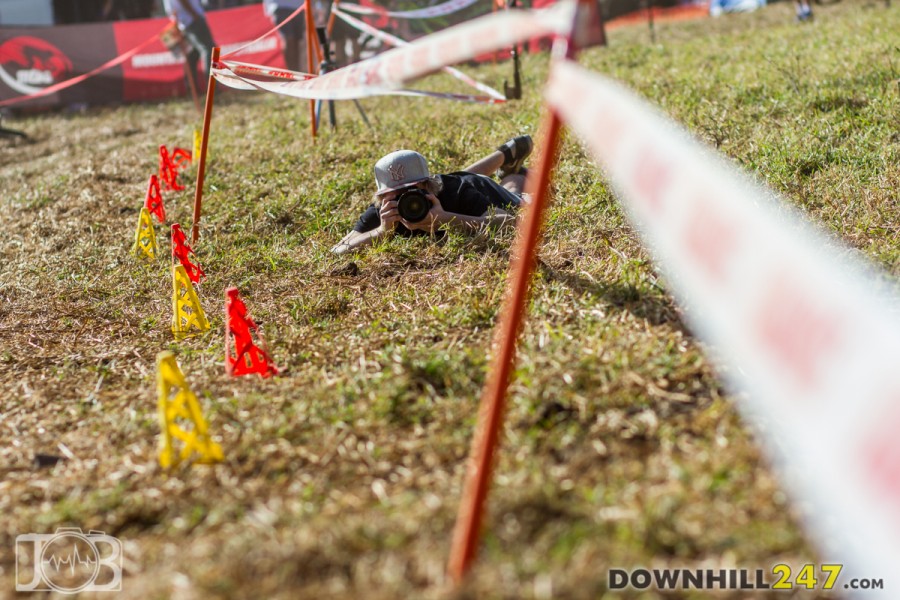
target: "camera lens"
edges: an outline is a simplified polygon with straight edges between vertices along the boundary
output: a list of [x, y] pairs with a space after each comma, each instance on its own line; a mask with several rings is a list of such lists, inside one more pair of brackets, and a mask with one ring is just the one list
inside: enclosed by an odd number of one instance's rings
[[431, 209], [431, 203], [424, 193], [418, 189], [411, 189], [400, 195], [397, 202], [398, 213], [402, 218], [411, 223], [416, 223], [422, 221], [427, 215]]

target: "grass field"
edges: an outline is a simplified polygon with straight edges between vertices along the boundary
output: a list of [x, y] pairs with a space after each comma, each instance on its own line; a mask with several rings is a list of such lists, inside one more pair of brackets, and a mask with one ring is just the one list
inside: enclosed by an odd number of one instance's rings
[[[270, 95], [222, 91], [216, 96], [200, 242], [195, 248], [208, 275], [199, 292], [213, 329], [204, 335], [176, 343], [170, 330], [172, 287], [166, 259], [145, 266], [128, 254], [158, 144], [188, 146], [199, 120], [189, 100], [17, 118], [4, 123], [27, 132], [31, 141], [0, 140], [0, 579], [0, 597], [14, 593], [16, 535], [66, 526], [102, 530], [124, 541], [124, 598], [631, 597], [606, 591], [608, 567], [762, 567], [823, 561], [748, 426], [668, 295], [604, 180], [575, 139], [565, 140], [514, 386], [479, 560], [467, 585], [454, 592], [444, 573], [493, 328], [505, 285], [512, 232], [430, 241], [396, 240], [341, 258], [328, 252], [370, 201], [373, 161], [390, 150], [409, 146], [427, 155], [435, 172], [458, 170], [519, 132], [536, 132], [548, 56], [524, 58], [525, 99], [498, 108], [402, 97], [362, 101], [375, 129], [369, 132], [351, 104], [338, 106], [339, 128], [310, 143], [307, 104]], [[788, 2], [752, 14], [658, 26], [655, 45], [642, 25], [614, 31], [608, 48], [587, 50], [579, 62], [626, 83], [761, 180], [818, 224], [883, 270], [891, 288], [900, 274], [900, 17], [896, 6], [849, 0], [817, 10], [814, 23], [797, 25]], [[159, 469], [155, 356], [172, 349], [226, 454], [224, 464]], [[223, 290], [237, 285], [284, 373], [275, 379], [229, 378], [223, 370]], [[169, 220], [190, 229], [194, 169], [182, 176], [189, 190], [165, 195]], [[497, 88], [511, 75], [509, 64], [464, 69]], [[35, 467], [35, 454], [70, 456], [53, 467]], [[459, 90], [454, 82], [435, 78], [422, 85]], [[163, 256], [169, 247], [164, 228], [157, 227]]]

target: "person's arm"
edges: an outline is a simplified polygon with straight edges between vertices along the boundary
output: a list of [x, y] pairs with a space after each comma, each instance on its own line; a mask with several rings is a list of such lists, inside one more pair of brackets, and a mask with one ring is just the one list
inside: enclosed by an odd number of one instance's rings
[[341, 241], [331, 248], [331, 252], [338, 254], [344, 254], [354, 249], [370, 245], [378, 240], [388, 236], [390, 232], [380, 226], [375, 229], [365, 232], [352, 231], [345, 236]]
[[361, 247], [369, 245], [376, 241], [389, 236], [393, 233], [400, 218], [397, 209], [397, 201], [393, 200], [383, 201], [378, 213], [379, 225], [373, 229], [363, 232], [354, 230], [349, 233], [337, 244], [331, 248], [332, 253], [342, 254]]

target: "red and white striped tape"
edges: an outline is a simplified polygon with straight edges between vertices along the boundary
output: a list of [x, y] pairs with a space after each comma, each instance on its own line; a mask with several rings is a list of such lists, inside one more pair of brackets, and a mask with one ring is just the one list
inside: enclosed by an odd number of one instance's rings
[[[476, 56], [501, 49], [534, 37], [565, 34], [571, 29], [576, 6], [571, 2], [562, 2], [547, 10], [511, 10], [484, 16], [424, 37], [404, 47], [396, 48], [371, 58], [306, 81], [253, 82], [252, 87], [303, 99], [338, 100], [351, 99], [392, 93], [405, 83], [434, 72], [444, 67], [470, 59]], [[235, 82], [236, 75], [220, 66], [212, 70], [216, 79], [228, 85]], [[244, 80], [242, 85], [251, 85]]]
[[[232, 68], [232, 61], [224, 61], [217, 66], [213, 68], [213, 74], [218, 82], [234, 89], [252, 91], [258, 90], [287, 95], [293, 95], [285, 92], [285, 88], [272, 81], [262, 81], [256, 78], [257, 76], [274, 77], [265, 73], [268, 69], [258, 68], [254, 65], [249, 66]], [[402, 89], [382, 91], [386, 95], [397, 95], [419, 97], [429, 97], [468, 102], [489, 103], [500, 103], [504, 101], [487, 96], [483, 96]], [[303, 81], [302, 76], [313, 77], [297, 72], [288, 72], [299, 81]], [[285, 74], [281, 79], [288, 79]], [[307, 96], [296, 96], [303, 98]]]
[[[847, 560], [864, 574], [887, 575], [900, 563], [900, 313], [898, 298], [882, 295], [878, 274], [846, 248], [808, 224], [801, 216], [776, 201], [771, 193], [693, 139], [633, 93], [570, 62], [562, 60], [553, 66], [546, 93], [547, 101], [586, 144], [610, 178], [699, 336], [714, 345], [728, 380], [749, 394], [741, 408], [762, 427], [786, 471], [786, 483], [815, 509], [809, 516], [813, 534], [825, 543], [824, 558]], [[884, 591], [897, 597], [897, 587]]]
[[237, 75], [252, 77], [263, 77], [277, 80], [296, 81], [305, 81], [315, 77], [315, 75], [285, 69], [229, 60], [223, 62], [231, 72]]
[[[342, 5], [335, 5], [332, 10], [335, 15], [360, 31], [367, 33], [395, 47], [407, 46], [411, 43], [389, 33], [384, 32], [353, 17], [343, 12], [340, 7]], [[505, 96], [498, 91], [490, 87], [475, 80], [469, 76], [450, 66], [446, 66], [440, 69], [449, 74], [457, 79], [499, 101], [506, 101]]]
[[339, 6], [343, 10], [357, 14], [366, 15], [384, 16], [402, 19], [423, 19], [444, 16], [457, 12], [475, 4], [479, 0], [450, 0], [439, 5], [425, 8], [406, 11], [390, 11], [380, 7], [369, 7], [356, 4], [347, 4], [343, 3], [333, 6]]

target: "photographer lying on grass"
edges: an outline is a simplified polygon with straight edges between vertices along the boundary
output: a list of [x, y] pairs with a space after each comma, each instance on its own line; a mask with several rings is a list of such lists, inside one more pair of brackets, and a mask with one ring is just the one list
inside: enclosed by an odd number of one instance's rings
[[[399, 150], [382, 157], [374, 166], [377, 188], [374, 201], [360, 217], [351, 232], [332, 248], [332, 252], [341, 254], [395, 234], [407, 237], [415, 235], [439, 235], [444, 225], [465, 232], [477, 232], [488, 226], [502, 226], [516, 222], [513, 212], [523, 201], [522, 193], [525, 179], [523, 163], [534, 147], [531, 137], [526, 135], [514, 138], [492, 153], [461, 171], [448, 174], [430, 175], [425, 157], [415, 151]], [[499, 184], [489, 177], [496, 172], [501, 180]]]

